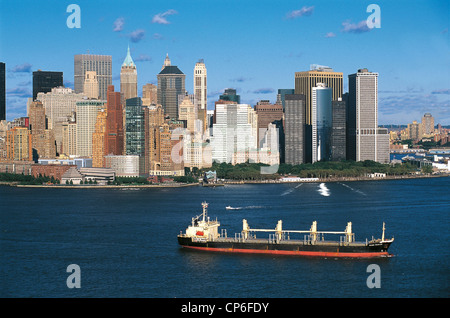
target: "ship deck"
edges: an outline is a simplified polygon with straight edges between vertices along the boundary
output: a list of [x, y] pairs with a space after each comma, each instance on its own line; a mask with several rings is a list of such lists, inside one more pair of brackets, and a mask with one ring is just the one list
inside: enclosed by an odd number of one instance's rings
[[308, 240], [286, 239], [280, 240], [278, 241], [269, 239], [255, 238], [241, 239], [243, 238], [222, 237], [213, 240], [213, 242], [229, 242], [227, 243], [236, 242], [236, 243], [265, 244], [269, 243], [274, 244], [309, 245], [334, 246], [367, 246], [366, 242], [355, 242], [347, 243], [349, 242], [329, 241], [318, 241], [320, 240], [312, 241]]

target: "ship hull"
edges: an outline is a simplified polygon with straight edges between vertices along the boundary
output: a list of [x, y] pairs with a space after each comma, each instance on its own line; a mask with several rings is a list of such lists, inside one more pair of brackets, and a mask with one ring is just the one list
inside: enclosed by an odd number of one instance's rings
[[301, 241], [287, 241], [276, 243], [271, 243], [263, 240], [247, 241], [226, 240], [218, 241], [194, 240], [190, 237], [179, 236], [178, 241], [181, 246], [189, 249], [213, 252], [257, 254], [289, 255], [319, 257], [365, 258], [388, 257], [392, 255], [387, 252], [390, 242], [386, 242], [366, 245], [362, 243], [358, 244], [345, 244], [325, 242], [318, 242], [314, 244], [305, 243]]

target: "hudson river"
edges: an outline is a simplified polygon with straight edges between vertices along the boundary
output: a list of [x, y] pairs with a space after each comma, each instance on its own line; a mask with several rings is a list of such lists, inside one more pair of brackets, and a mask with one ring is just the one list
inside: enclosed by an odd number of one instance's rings
[[[446, 298], [450, 296], [450, 248], [449, 244], [450, 178], [427, 178], [419, 179], [355, 182], [317, 183], [230, 185], [214, 188], [193, 187], [153, 189], [63, 189], [0, 187], [0, 255], [2, 263], [0, 267], [0, 297], [146, 297], [155, 298], [210, 297], [231, 298], [376, 297], [433, 297]], [[317, 221], [319, 231], [343, 231], [350, 220], [357, 241], [381, 237], [382, 223], [386, 222], [386, 238], [396, 238], [389, 251], [396, 256], [390, 258], [365, 260], [284, 256], [224, 254], [182, 250], [177, 243], [177, 235], [189, 225], [193, 216], [201, 214], [201, 201], [208, 201], [210, 218], [217, 218], [230, 237], [242, 230], [242, 219], [246, 218], [251, 228], [275, 228], [277, 221], [282, 219], [285, 230], [309, 230], [313, 221]], [[66, 271], [69, 264], [77, 264], [80, 269], [80, 288], [68, 288], [66, 282], [71, 272]], [[368, 288], [367, 280], [372, 271], [366, 272], [370, 264], [378, 264], [380, 288]], [[241, 209], [226, 210], [226, 205]], [[258, 237], [267, 237], [267, 233], [258, 233]]]

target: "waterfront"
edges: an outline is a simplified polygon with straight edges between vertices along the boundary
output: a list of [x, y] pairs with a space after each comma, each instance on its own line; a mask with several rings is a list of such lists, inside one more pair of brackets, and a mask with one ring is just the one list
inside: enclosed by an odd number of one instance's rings
[[[228, 185], [216, 188], [195, 187], [177, 188], [81, 189], [77, 190], [63, 189], [0, 187], [0, 250], [2, 258], [1, 275], [2, 297], [257, 297], [449, 297], [449, 222], [450, 200], [448, 193], [450, 177], [419, 179], [341, 182], [326, 183], [325, 188], [318, 183]], [[218, 218], [230, 237], [241, 230], [244, 217], [252, 228], [274, 228], [280, 218], [285, 229], [309, 229], [313, 221], [318, 221], [318, 230], [344, 230], [348, 220], [352, 222], [357, 241], [381, 236], [382, 222], [386, 222], [386, 237], [396, 237], [390, 251], [396, 256], [388, 259], [360, 260], [218, 254], [186, 251], [178, 246], [176, 236], [187, 227], [193, 216], [200, 214], [202, 201], [209, 202], [209, 216]], [[69, 264], [78, 264], [81, 269], [81, 289], [70, 289], [65, 285], [68, 274], [66, 269]], [[379, 264], [381, 272], [381, 289], [371, 289], [366, 286], [367, 268], [371, 264]], [[238, 207], [238, 210], [225, 210], [226, 206]]]

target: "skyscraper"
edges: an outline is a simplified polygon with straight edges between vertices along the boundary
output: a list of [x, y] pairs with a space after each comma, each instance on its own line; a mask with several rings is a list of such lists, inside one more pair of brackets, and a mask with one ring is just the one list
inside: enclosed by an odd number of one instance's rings
[[357, 73], [349, 75], [349, 92], [347, 118], [348, 116], [347, 155], [348, 159], [358, 161], [371, 160], [383, 163], [389, 163], [389, 135], [386, 128], [378, 128], [378, 73], [369, 72], [367, 69], [359, 69]]
[[7, 131], [6, 136], [7, 159], [9, 160], [32, 161], [32, 143], [31, 134], [30, 130], [26, 127], [15, 127]]
[[317, 83], [317, 86], [312, 88], [312, 163], [319, 161], [327, 161], [331, 160], [331, 143], [332, 121], [332, 90], [323, 83]]
[[157, 76], [158, 83], [157, 92], [158, 104], [162, 105], [164, 111], [166, 115], [170, 116], [171, 119], [178, 119], [178, 95], [185, 94], [185, 74], [181, 72], [177, 66], [172, 66], [167, 54], [163, 67], [161, 71]]
[[142, 99], [143, 105], [150, 106], [151, 104], [155, 104], [156, 105], [158, 101], [157, 98], [157, 86], [153, 84], [147, 84], [142, 86]]
[[96, 72], [94, 71], [86, 71], [85, 75], [84, 88], [83, 90], [85, 95], [88, 97], [86, 98], [94, 99], [98, 99], [99, 97], [99, 85]]
[[234, 164], [239, 163], [243, 163], [249, 160], [250, 151], [257, 151], [257, 115], [250, 105], [244, 104], [222, 104], [216, 103], [216, 121], [213, 125], [213, 136], [211, 141], [212, 153], [212, 159], [220, 163], [224, 162]]
[[63, 86], [63, 72], [59, 72], [45, 71], [38, 70], [33, 72], [33, 100], [36, 100], [38, 92], [44, 93], [51, 92], [52, 88], [57, 87]]
[[338, 100], [338, 98], [342, 98], [343, 90], [343, 72], [334, 72], [333, 69], [326, 66], [316, 65], [311, 65], [310, 71], [296, 72], [295, 75], [295, 94], [304, 94], [306, 98], [306, 124], [311, 126], [312, 120], [311, 104], [312, 102], [312, 88], [317, 86], [317, 83], [323, 83], [332, 89], [332, 100]]
[[120, 80], [120, 91], [123, 97], [123, 104], [128, 99], [138, 97], [137, 86], [137, 71], [136, 66], [130, 55], [130, 49], [128, 46], [127, 54], [125, 59], [121, 67]]
[[112, 56], [108, 55], [79, 54], [74, 56], [74, 87], [76, 93], [82, 93], [84, 89], [85, 73], [87, 71], [94, 71], [96, 72], [99, 85], [99, 94], [101, 100], [106, 100], [107, 96], [107, 87], [112, 84]]
[[32, 140], [33, 155], [33, 159], [37, 162], [38, 158], [54, 158], [56, 154], [56, 150], [55, 141], [53, 130], [46, 129], [46, 121], [45, 110], [43, 104], [39, 101], [35, 101], [30, 104], [29, 115], [29, 122]]
[[286, 94], [285, 99], [285, 163], [295, 165], [304, 163], [305, 159], [304, 147], [305, 133], [305, 117], [306, 97], [302, 94]]
[[123, 111], [121, 101], [121, 96], [120, 92], [114, 92], [114, 85], [108, 86], [107, 103], [106, 134], [105, 151], [105, 155], [122, 155], [124, 147], [123, 115]]
[[45, 109], [45, 113], [48, 119], [48, 129], [53, 129], [57, 145], [57, 152], [61, 154], [62, 150], [61, 148], [62, 142], [62, 125], [66, 123], [68, 119], [76, 109], [76, 102], [83, 100], [87, 96], [81, 93], [77, 95], [71, 88], [57, 87], [51, 90], [51, 92], [45, 93], [38, 93], [37, 99], [43, 103]]
[[97, 117], [95, 125], [95, 130], [92, 137], [93, 151], [93, 156], [92, 167], [105, 167], [105, 145], [106, 129], [107, 111], [104, 109], [100, 109], [97, 114]]
[[145, 168], [145, 115], [146, 107], [143, 107], [141, 97], [134, 97], [126, 100], [125, 112], [126, 116], [125, 121], [126, 125], [125, 129], [126, 155], [139, 155], [139, 168], [140, 174], [146, 173]]
[[205, 131], [207, 127], [207, 119], [206, 121], [207, 113], [207, 70], [203, 59], [200, 59], [196, 64], [194, 70], [194, 96], [195, 96], [198, 119], [202, 120], [203, 126], [203, 131]]
[[[341, 99], [337, 101], [332, 101], [332, 123], [331, 146], [331, 151], [332, 161], [340, 161], [346, 159], [346, 101]], [[345, 97], [348, 94], [344, 94]]]
[[98, 111], [99, 111], [105, 107], [106, 101], [100, 100], [84, 100], [76, 102], [77, 134], [76, 132], [77, 140], [77, 155], [83, 157], [92, 157], [93, 153], [93, 146], [92, 142], [93, 134], [95, 131], [95, 123], [96, 125]]
[[283, 107], [281, 104], [277, 104], [273, 105], [268, 101], [261, 100], [253, 107], [258, 116], [258, 148], [260, 148], [262, 140], [268, 128], [269, 124], [275, 121], [279, 121], [283, 119]]
[[421, 126], [422, 124], [422, 135], [425, 135], [430, 136], [428, 135], [433, 135], [434, 131], [434, 120], [433, 116], [429, 113], [425, 113], [422, 119]]
[[0, 62], [0, 120], [5, 120], [6, 118], [6, 98], [5, 100], [6, 95], [5, 72], [5, 64], [4, 62]]
[[230, 101], [237, 103], [235, 104], [240, 104], [240, 95], [237, 95], [236, 89], [231, 88], [227, 88], [223, 91], [225, 92], [221, 95], [220, 94], [219, 100]]

